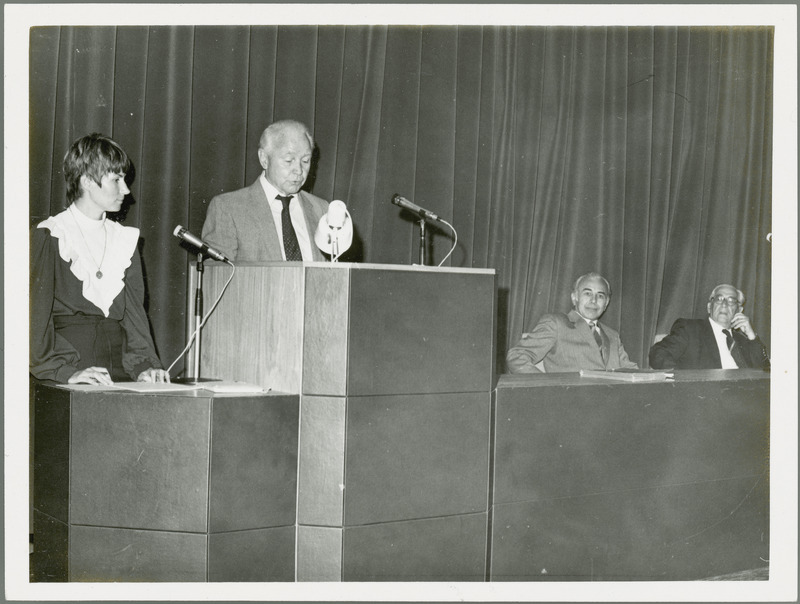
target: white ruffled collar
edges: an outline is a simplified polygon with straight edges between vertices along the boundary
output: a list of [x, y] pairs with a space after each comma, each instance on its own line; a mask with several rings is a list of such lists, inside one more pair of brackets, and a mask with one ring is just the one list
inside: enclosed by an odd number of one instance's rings
[[[139, 228], [127, 227], [106, 219], [93, 220], [71, 205], [68, 209], [40, 223], [37, 228], [48, 228], [52, 236], [58, 239], [60, 257], [65, 261], [70, 263], [70, 271], [83, 283], [82, 292], [83, 296], [98, 307], [107, 318], [112, 303], [124, 286], [124, 273], [129, 266], [139, 238]], [[105, 248], [105, 253], [101, 255], [91, 253], [88, 242], [98, 238], [106, 238], [100, 249]], [[97, 278], [98, 268], [96, 263], [101, 257], [102, 278]]]

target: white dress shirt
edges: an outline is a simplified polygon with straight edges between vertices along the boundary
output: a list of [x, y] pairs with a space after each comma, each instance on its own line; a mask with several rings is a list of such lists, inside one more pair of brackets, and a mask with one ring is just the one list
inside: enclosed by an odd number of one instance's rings
[[[715, 336], [720, 354], [721, 366], [724, 369], [738, 368], [737, 364], [733, 358], [727, 344], [727, 339], [725, 334], [723, 331], [724, 327], [709, 317], [709, 321]], [[728, 328], [732, 332], [732, 328]]]
[[[298, 194], [293, 194], [292, 198], [289, 204], [289, 213], [298, 241], [303, 261], [313, 261], [311, 242], [304, 215]], [[285, 249], [283, 243], [282, 223], [281, 216], [283, 208], [282, 202], [275, 197], [279, 195], [285, 196], [281, 191], [277, 190], [266, 178], [263, 171], [259, 179], [265, 193], [271, 209], [280, 244], [282, 257], [285, 261]]]

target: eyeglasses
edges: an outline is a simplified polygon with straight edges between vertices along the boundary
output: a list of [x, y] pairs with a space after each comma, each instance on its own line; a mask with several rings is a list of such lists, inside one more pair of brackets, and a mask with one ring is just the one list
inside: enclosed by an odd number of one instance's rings
[[717, 296], [712, 296], [710, 300], [717, 304], [721, 304], [725, 303], [728, 307], [738, 307], [739, 303], [738, 299], [733, 297], [727, 297], [720, 295], [715, 295]]

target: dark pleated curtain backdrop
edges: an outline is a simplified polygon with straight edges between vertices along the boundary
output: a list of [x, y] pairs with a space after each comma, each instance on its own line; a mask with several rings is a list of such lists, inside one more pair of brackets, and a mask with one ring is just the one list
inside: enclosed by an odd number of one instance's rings
[[[275, 119], [294, 118], [309, 124], [317, 143], [317, 159], [306, 188], [324, 198], [345, 200], [356, 225], [355, 243], [342, 260], [402, 264], [419, 262], [419, 228], [415, 219], [389, 202], [396, 192], [442, 216], [458, 230], [458, 244], [445, 266], [498, 269], [498, 356], [547, 311], [569, 309], [569, 292], [576, 275], [595, 269], [609, 278], [614, 293], [604, 321], [619, 330], [631, 358], [644, 365], [654, 334], [666, 332], [677, 317], [704, 316], [707, 296], [714, 284], [731, 281], [748, 294], [746, 309], [760, 335], [769, 343], [771, 267], [770, 258], [773, 30], [769, 27], [732, 27], [223, 26], [171, 27], [35, 27], [30, 31], [30, 225], [64, 208], [63, 155], [73, 139], [93, 131], [105, 132], [123, 145], [134, 162], [130, 204], [119, 219], [140, 229], [148, 292], [147, 306], [160, 356], [169, 365], [185, 343], [186, 280], [194, 259], [170, 233], [178, 223], [199, 234], [212, 196], [251, 184], [260, 172], [256, 151], [260, 132]], [[443, 260], [454, 240], [446, 228], [428, 227], [430, 263]]]

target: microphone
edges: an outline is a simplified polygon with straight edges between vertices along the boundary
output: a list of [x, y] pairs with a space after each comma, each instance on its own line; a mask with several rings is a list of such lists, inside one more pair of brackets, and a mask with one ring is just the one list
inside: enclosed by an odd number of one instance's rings
[[437, 215], [415, 204], [398, 194], [395, 194], [392, 198], [392, 203], [400, 207], [408, 210], [417, 214], [424, 219], [435, 220], [433, 221], [443, 222]]
[[343, 201], [337, 200], [332, 200], [329, 205], [327, 215], [327, 223], [329, 227], [336, 229], [340, 229], [344, 226], [347, 216], [346, 206]]
[[334, 200], [329, 203], [327, 213], [321, 217], [314, 235], [314, 242], [320, 250], [331, 255], [331, 262], [336, 262], [340, 254], [351, 247], [354, 232], [352, 220], [343, 201], [339, 200]]
[[177, 225], [173, 232], [173, 235], [197, 248], [203, 253], [216, 260], [225, 262], [231, 264], [230, 260], [221, 252], [211, 247], [201, 239], [190, 232], [180, 225]]

